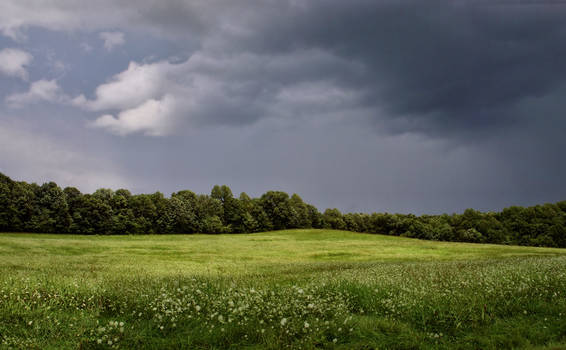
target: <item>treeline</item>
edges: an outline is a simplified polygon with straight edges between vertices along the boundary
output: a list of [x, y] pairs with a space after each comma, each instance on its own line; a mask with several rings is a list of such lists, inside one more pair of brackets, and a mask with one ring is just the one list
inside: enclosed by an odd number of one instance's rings
[[258, 198], [250, 198], [245, 192], [235, 198], [228, 186], [214, 186], [210, 195], [196, 194], [188, 190], [173, 193], [169, 199], [160, 193], [132, 195], [128, 190], [100, 189], [91, 194], [84, 194], [74, 187], [61, 188], [53, 182], [40, 185], [14, 181], [0, 173], [0, 231], [7, 232], [71, 233], [80, 234], [245, 233], [296, 228], [328, 228], [434, 240], [558, 247], [566, 247], [566, 201], [524, 208], [515, 206], [496, 213], [483, 213], [469, 208], [462, 214], [424, 215], [376, 213], [369, 214], [359, 213], [342, 214], [338, 209], [328, 209], [321, 214], [313, 205], [305, 203], [296, 193], [291, 196], [284, 192], [269, 191]]

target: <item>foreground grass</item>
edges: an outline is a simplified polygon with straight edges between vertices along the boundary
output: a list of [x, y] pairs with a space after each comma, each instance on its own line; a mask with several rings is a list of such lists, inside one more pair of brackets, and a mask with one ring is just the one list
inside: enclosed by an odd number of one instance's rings
[[487, 349], [514, 348], [559, 348], [566, 340], [566, 250], [540, 248], [431, 242], [393, 237], [315, 230], [292, 230], [249, 235], [131, 236], [96, 237], [61, 235], [0, 234], [0, 348], [271, 348], [404, 349], [437, 348]]

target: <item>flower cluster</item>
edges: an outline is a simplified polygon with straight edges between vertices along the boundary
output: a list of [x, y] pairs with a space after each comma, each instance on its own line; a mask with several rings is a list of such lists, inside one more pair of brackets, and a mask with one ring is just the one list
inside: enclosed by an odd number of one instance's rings
[[125, 323], [121, 321], [110, 321], [103, 325], [99, 325], [95, 330], [91, 330], [89, 340], [94, 344], [101, 346], [106, 346], [112, 348], [119, 348], [120, 342], [123, 338]]

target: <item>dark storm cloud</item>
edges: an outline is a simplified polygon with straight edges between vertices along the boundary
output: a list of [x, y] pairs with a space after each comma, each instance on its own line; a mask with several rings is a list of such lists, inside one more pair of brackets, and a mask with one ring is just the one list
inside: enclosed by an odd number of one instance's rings
[[566, 5], [560, 2], [538, 2], [529, 6], [515, 6], [524, 2], [424, 1], [379, 2], [373, 1], [314, 1], [301, 6], [292, 6], [280, 3], [276, 9], [257, 15], [252, 23], [252, 35], [235, 42], [246, 45], [233, 47], [235, 51], [244, 49], [273, 54], [315, 47], [361, 65], [366, 69], [363, 77], [355, 76], [346, 77], [326, 72], [342, 85], [364, 92], [366, 105], [381, 110], [393, 122], [385, 125], [399, 132], [414, 131], [443, 136], [448, 134], [506, 127], [521, 118], [512, 107], [526, 99], [540, 97], [552, 92], [564, 84], [566, 76]]

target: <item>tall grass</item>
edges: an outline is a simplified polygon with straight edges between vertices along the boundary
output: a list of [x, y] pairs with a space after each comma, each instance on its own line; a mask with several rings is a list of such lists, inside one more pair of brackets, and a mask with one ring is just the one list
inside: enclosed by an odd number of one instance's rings
[[[524, 256], [528, 251], [499, 251], [464, 259], [446, 259], [442, 254], [435, 259], [382, 258], [377, 261], [359, 260], [345, 255], [322, 261], [317, 257], [293, 263], [282, 257], [271, 262], [262, 259], [231, 271], [234, 262], [225, 260], [213, 270], [200, 270], [190, 263], [188, 272], [179, 271], [174, 259], [168, 260], [174, 270], [165, 274], [165, 263], [153, 265], [154, 259], [143, 256], [151, 249], [133, 251], [119, 258], [108, 252], [97, 250], [96, 237], [90, 251], [82, 255], [73, 248], [76, 242], [73, 236], [51, 240], [36, 236], [21, 236], [36, 243], [27, 250], [17, 236], [1, 236], [0, 242], [13, 242], [12, 246], [0, 245], [0, 348], [74, 348], [93, 349], [116, 348], [237, 348], [278, 349], [282, 348], [391, 349], [506, 349], [552, 346], [558, 348], [566, 342], [566, 256], [555, 250], [533, 250], [531, 256]], [[331, 253], [335, 247], [317, 233], [308, 238], [308, 233], [287, 232], [253, 236], [258, 239], [278, 236], [299, 248], [307, 240], [317, 241]], [[337, 236], [332, 240], [343, 252], [355, 253], [346, 247], [358, 239], [330, 232]], [[107, 249], [123, 251], [126, 238], [120, 241], [102, 240]], [[414, 245], [405, 247], [415, 254], [419, 249], [420, 241], [414, 241]], [[96, 255], [113, 259], [96, 263]], [[191, 257], [180, 254], [176, 260], [188, 261]], [[323, 249], [310, 251], [312, 255], [322, 254]], [[221, 260], [221, 253], [208, 253]], [[76, 256], [90, 261], [81, 264]], [[41, 249], [51, 251], [42, 256]], [[257, 256], [267, 253], [258, 249]], [[374, 244], [387, 244], [378, 240]]]

